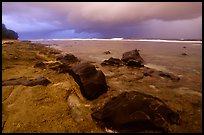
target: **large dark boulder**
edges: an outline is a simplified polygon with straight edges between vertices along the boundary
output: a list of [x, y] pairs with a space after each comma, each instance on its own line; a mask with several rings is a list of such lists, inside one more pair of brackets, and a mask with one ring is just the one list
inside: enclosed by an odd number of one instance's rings
[[91, 114], [92, 118], [98, 122], [103, 128], [107, 128], [118, 131], [119, 132], [144, 132], [150, 130], [150, 131], [169, 132], [171, 130], [169, 126], [172, 124], [179, 124], [180, 120], [180, 115], [176, 112], [171, 109], [162, 101], [158, 98], [153, 96], [138, 92], [134, 91], [129, 91], [131, 92], [124, 92], [117, 96], [112, 98], [103, 106], [99, 109], [96, 110], [92, 109], [93, 113]]
[[72, 72], [69, 71], [69, 74], [73, 76], [74, 80], [77, 82], [80, 87], [81, 92], [83, 96], [89, 100], [92, 100], [97, 98], [102, 94], [106, 92], [107, 92], [107, 86], [105, 76], [102, 71], [98, 70], [96, 70], [95, 66], [89, 63], [82, 63], [72, 68]]
[[123, 64], [123, 62], [119, 59], [111, 57], [110, 59], [109, 57], [109, 59], [102, 62], [101, 65], [104, 66], [108, 65], [115, 66], [122, 66]]
[[58, 60], [65, 64], [69, 64], [67, 65], [77, 62], [81, 61], [80, 60], [72, 54], [66, 54], [61, 56], [60, 56], [55, 60]]
[[140, 51], [136, 49], [131, 51], [123, 53], [122, 59], [121, 60], [128, 66], [142, 67], [144, 63], [144, 61], [142, 57], [140, 56], [139, 52]]

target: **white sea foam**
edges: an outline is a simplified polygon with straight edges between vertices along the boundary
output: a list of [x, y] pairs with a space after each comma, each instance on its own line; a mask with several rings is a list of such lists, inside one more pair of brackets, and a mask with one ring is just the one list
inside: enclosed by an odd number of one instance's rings
[[198, 46], [203, 44], [201, 43], [195, 43], [190, 45], [193, 45]]
[[149, 64], [145, 64], [145, 66], [150, 68], [162, 71], [167, 72], [171, 72], [164, 66], [154, 64], [148, 63]]
[[109, 40], [123, 40], [123, 38], [112, 38]]
[[175, 42], [188, 43], [197, 43], [202, 44], [202, 41], [188, 41], [174, 40], [163, 40], [159, 39], [155, 40], [147, 39], [141, 39], [137, 40], [132, 40], [135, 41], [143, 41], [156, 42]]
[[169, 42], [184, 43], [195, 43], [192, 45], [201, 45], [202, 43], [202, 41], [190, 41], [174, 40], [170, 40], [154, 39], [131, 39], [115, 38], [108, 39], [98, 38], [85, 38], [87, 39], [81, 38], [72, 38], [68, 39], [35, 39], [30, 41], [61, 41], [66, 40], [64, 41], [69, 40], [98, 40], [113, 41], [136, 41], [151, 42]]

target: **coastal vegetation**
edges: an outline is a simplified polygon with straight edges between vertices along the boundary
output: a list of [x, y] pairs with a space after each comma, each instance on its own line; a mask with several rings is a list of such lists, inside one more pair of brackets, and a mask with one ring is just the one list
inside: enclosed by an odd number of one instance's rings
[[2, 26], [2, 39], [12, 39], [17, 40], [19, 38], [18, 33], [17, 33], [14, 31], [6, 28], [6, 27], [3, 23]]

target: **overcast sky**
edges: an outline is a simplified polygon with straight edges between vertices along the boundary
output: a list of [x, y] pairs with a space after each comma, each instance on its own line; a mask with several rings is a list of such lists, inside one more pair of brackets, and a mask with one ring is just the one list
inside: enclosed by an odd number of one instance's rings
[[127, 38], [174, 38], [178, 39], [183, 38], [191, 38], [202, 39], [202, 2], [75, 2], [16, 2], [2, 2], [2, 20], [6, 27], [19, 33], [20, 39], [31, 39], [54, 38], [114, 38], [118, 37]]

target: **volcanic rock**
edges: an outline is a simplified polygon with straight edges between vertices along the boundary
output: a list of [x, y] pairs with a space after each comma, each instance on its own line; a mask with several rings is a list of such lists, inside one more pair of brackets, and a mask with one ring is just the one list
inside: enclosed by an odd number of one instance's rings
[[123, 64], [123, 62], [119, 59], [111, 57], [110, 59], [109, 57], [109, 59], [102, 62], [101, 65], [104, 66], [108, 65], [115, 66], [122, 66]]
[[141, 61], [138, 61], [131, 59], [127, 61], [126, 64], [127, 66], [134, 67], [144, 67], [144, 66]]
[[56, 71], [58, 72], [56, 73], [70, 73], [71, 71], [71, 66], [65, 64], [61, 64], [59, 65], [54, 66], [56, 67], [49, 68]]
[[106, 92], [107, 92], [107, 86], [105, 76], [102, 71], [98, 70], [96, 70], [95, 66], [89, 63], [82, 63], [72, 68], [72, 72], [69, 72], [69, 74], [73, 76], [74, 80], [77, 82], [80, 87], [81, 92], [83, 96], [89, 100], [92, 100], [97, 98], [102, 94]]
[[187, 54], [186, 53], [182, 53], [181, 55], [186, 56]]
[[160, 71], [159, 72], [159, 76], [168, 78], [174, 81], [176, 81], [180, 80], [180, 78], [172, 74]]
[[49, 55], [54, 54], [55, 55], [56, 54], [60, 54], [60, 51], [54, 50], [48, 52]]
[[38, 85], [42, 85], [46, 86], [50, 83], [51, 83], [49, 80], [44, 77], [40, 77], [35, 79], [28, 79], [25, 77], [21, 77], [19, 78], [11, 79], [3, 81], [2, 82], [2, 86], [17, 85], [32, 86]]
[[105, 51], [104, 54], [111, 54], [111, 52], [109, 51]]
[[57, 70], [60, 65], [63, 65], [59, 62], [52, 62], [50, 63], [46, 63], [46, 64], [48, 68], [53, 70]]
[[56, 60], [58, 60], [65, 64], [69, 64], [67, 65], [77, 62], [81, 61], [80, 60], [72, 54], [67, 54], [63, 56], [59, 56]]
[[34, 68], [38, 68], [45, 69], [46, 68], [46, 64], [41, 61], [37, 61], [35, 65], [34, 64]]
[[121, 60], [126, 63], [127, 66], [134, 66], [138, 67], [139, 65], [139, 67], [143, 65], [144, 61], [142, 57], [140, 55], [138, 50], [136, 49], [128, 52], [126, 52], [124, 53]]
[[142, 70], [144, 76], [153, 76], [153, 74], [156, 70], [146, 67], [145, 66]]
[[169, 79], [171, 79], [173, 81], [178, 81], [181, 79], [179, 77], [171, 73], [167, 73], [167, 72], [160, 71], [146, 67], [140, 69], [142, 70], [144, 76], [157, 77], [158, 78], [159, 77], [163, 77]]
[[129, 91], [131, 92], [124, 92], [117, 96], [110, 99], [103, 107], [99, 109], [94, 111], [91, 115], [93, 119], [97, 121], [103, 128], [107, 128], [121, 132], [141, 132], [150, 130], [151, 131], [170, 132], [169, 124], [170, 125], [175, 124], [179, 124], [180, 120], [180, 115], [176, 112], [169, 108], [163, 101], [156, 97], [142, 93], [134, 91]]

